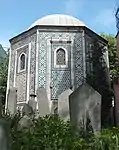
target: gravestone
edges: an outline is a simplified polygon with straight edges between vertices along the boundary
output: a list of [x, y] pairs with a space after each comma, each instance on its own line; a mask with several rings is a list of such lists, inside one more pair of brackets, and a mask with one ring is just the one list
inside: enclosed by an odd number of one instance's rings
[[58, 100], [52, 100], [52, 101], [51, 114], [56, 115], [58, 115]]
[[3, 99], [1, 95], [0, 96], [0, 110], [3, 106]]
[[73, 124], [78, 127], [80, 127], [82, 122], [84, 123], [84, 126], [86, 130], [87, 114], [91, 122], [91, 125], [93, 129], [94, 133], [95, 133], [101, 129], [101, 95], [96, 91], [89, 85], [85, 83], [84, 83], [69, 96], [69, 103], [70, 113], [70, 117], [72, 124]]
[[68, 89], [66, 90], [58, 96], [58, 114], [60, 118], [66, 121], [70, 119], [69, 112], [69, 96], [73, 91], [70, 89]]
[[4, 107], [3, 103], [3, 99], [1, 95], [0, 98], [0, 116], [1, 116], [3, 109], [2, 108]]
[[20, 125], [19, 129], [20, 131], [21, 127], [29, 127], [33, 124], [32, 120], [29, 116], [25, 115], [20, 119], [19, 124]]
[[8, 101], [7, 106], [8, 112], [9, 110], [12, 115], [16, 113], [17, 103], [17, 89], [14, 87], [13, 87], [9, 89], [8, 96]]
[[50, 114], [49, 102], [48, 101], [46, 90], [45, 88], [40, 88], [40, 86], [37, 90], [36, 94], [38, 105], [39, 116], [40, 115], [42, 117], [47, 115]]
[[9, 136], [9, 126], [7, 122], [3, 119], [1, 117], [0, 122], [0, 150], [10, 150]]
[[28, 104], [25, 103], [22, 109], [22, 113], [23, 115], [19, 122], [19, 126], [20, 124], [19, 130], [20, 128], [21, 127], [28, 127], [32, 125], [33, 122], [32, 121], [33, 115], [34, 117], [34, 112], [32, 107]]
[[28, 117], [32, 117], [34, 114], [32, 107], [25, 103], [23, 107], [22, 112], [23, 115], [27, 115]]
[[34, 114], [36, 111], [36, 104], [37, 104], [35, 100], [36, 95], [32, 93], [31, 95], [30, 93], [30, 98], [28, 102], [28, 105], [32, 107]]

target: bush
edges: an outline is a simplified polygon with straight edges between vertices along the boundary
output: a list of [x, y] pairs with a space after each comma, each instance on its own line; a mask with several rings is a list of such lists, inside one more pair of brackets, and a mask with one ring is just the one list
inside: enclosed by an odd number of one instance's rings
[[12, 143], [12, 149], [15, 150], [53, 150], [57, 150], [61, 149], [63, 150], [68, 149], [66, 150], [72, 149], [73, 141], [74, 141], [73, 130], [69, 123], [68, 122], [64, 122], [57, 117], [55, 116], [45, 116], [47, 117], [36, 119], [38, 120], [33, 120], [33, 126], [32, 126], [28, 128], [21, 128], [23, 129], [19, 131], [18, 128], [13, 128], [11, 134], [13, 140]]
[[19, 130], [18, 121], [19, 123], [20, 117], [21, 119], [20, 113], [18, 113], [13, 116], [9, 114], [6, 115], [5, 113], [1, 114], [1, 117], [8, 121], [10, 126], [11, 145], [11, 149], [14, 150], [118, 150], [119, 148], [119, 128], [115, 128], [102, 130], [99, 134], [95, 135], [92, 133], [86, 133], [83, 131], [78, 132], [78, 134], [74, 134], [77, 133], [74, 127], [72, 126], [71, 126], [70, 122], [65, 122], [56, 116], [47, 116], [43, 118], [34, 119], [33, 121], [33, 125], [28, 128], [23, 128]]

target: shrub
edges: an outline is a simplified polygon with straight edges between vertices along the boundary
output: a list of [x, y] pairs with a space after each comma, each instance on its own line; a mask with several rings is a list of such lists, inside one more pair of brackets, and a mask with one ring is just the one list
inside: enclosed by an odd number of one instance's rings
[[1, 113], [1, 117], [8, 121], [10, 127], [11, 145], [11, 149], [14, 150], [118, 150], [119, 148], [119, 128], [103, 129], [99, 134], [95, 135], [92, 133], [85, 133], [83, 130], [75, 134], [76, 132], [75, 128], [69, 123], [71, 122], [65, 122], [56, 116], [47, 116], [42, 118], [34, 119], [33, 120], [33, 125], [28, 128], [23, 128], [19, 130], [19, 126], [18, 123], [21, 117], [19, 112], [13, 116], [9, 114]]

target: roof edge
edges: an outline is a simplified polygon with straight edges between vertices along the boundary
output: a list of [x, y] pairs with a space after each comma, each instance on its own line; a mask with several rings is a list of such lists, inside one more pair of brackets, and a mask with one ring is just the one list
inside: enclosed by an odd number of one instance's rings
[[89, 28], [85, 26], [84, 27], [85, 29], [91, 32], [97, 36], [100, 40], [107, 44], [108, 44], [108, 41], [102, 37], [100, 35]]
[[15, 36], [10, 39], [9, 40], [10, 43], [16, 38], [22, 35], [27, 33], [28, 32], [29, 32], [39, 29], [39, 27], [51, 27], [55, 28], [53, 27], [64, 28], [72, 28], [71, 31], [74, 27], [74, 29], [77, 28], [76, 30], [79, 28], [83, 28], [91, 32], [101, 39], [101, 41], [102, 41], [107, 44], [108, 44], [108, 41], [95, 32], [89, 28], [85, 26], [48, 26], [50, 25], [47, 26], [41, 25], [37, 25], [33, 27], [27, 30], [26, 30]]

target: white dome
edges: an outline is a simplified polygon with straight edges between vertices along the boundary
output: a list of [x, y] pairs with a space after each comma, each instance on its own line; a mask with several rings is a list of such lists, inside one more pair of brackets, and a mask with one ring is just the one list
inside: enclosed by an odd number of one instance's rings
[[31, 28], [37, 25], [42, 25], [57, 26], [85, 26], [85, 24], [81, 21], [76, 18], [72, 17], [73, 16], [59, 14], [56, 14], [52, 15], [48, 15], [39, 19], [30, 26], [30, 28]]

